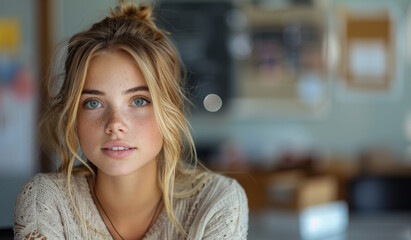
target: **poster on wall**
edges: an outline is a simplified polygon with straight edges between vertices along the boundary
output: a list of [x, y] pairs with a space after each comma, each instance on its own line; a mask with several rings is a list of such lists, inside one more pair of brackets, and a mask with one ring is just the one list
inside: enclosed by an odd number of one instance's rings
[[404, 28], [406, 12], [409, 4], [405, 1], [380, 1], [376, 2], [371, 0], [354, 1], [350, 0], [335, 0], [332, 9], [332, 21], [331, 28], [337, 39], [338, 57], [338, 62], [335, 69], [336, 85], [336, 92], [340, 99], [350, 101], [367, 100], [397, 99], [401, 94], [401, 87], [403, 83], [404, 57], [404, 35]]
[[346, 8], [340, 9], [340, 16], [344, 22], [342, 24], [343, 29], [340, 30], [341, 48], [341, 74], [346, 83], [349, 88], [362, 88], [365, 90], [386, 90], [392, 86], [391, 81], [395, 80], [395, 51], [396, 46], [395, 39], [395, 33], [396, 23], [390, 17], [387, 9], [360, 11]]
[[36, 113], [35, 98], [35, 82], [32, 74], [25, 65], [22, 54], [22, 32], [21, 25], [18, 18], [0, 18], [0, 159], [0, 175], [4, 177], [11, 176], [28, 175], [33, 171], [34, 167], [35, 152], [34, 137], [35, 132], [34, 123]]

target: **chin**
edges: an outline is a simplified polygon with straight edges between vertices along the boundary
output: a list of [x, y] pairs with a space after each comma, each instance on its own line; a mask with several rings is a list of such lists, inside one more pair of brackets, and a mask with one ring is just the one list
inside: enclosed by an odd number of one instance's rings
[[[135, 173], [140, 171], [138, 170], [143, 170], [144, 167], [148, 165], [151, 161], [141, 165], [137, 164], [130, 164], [130, 162], [126, 163], [127, 162], [117, 162], [104, 166], [100, 168], [98, 167], [100, 171], [104, 172], [104, 174], [115, 177], [120, 176], [126, 176]], [[147, 170], [145, 168], [143, 172], [147, 173], [148, 168]]]
[[111, 168], [113, 169], [98, 169], [106, 175], [114, 177], [126, 176], [132, 173], [133, 173], [133, 171], [129, 169], [115, 169]]

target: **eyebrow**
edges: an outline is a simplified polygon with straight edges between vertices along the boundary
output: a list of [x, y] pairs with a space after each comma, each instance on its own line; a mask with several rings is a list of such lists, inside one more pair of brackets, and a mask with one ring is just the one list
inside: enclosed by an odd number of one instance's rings
[[[140, 86], [136, 87], [123, 91], [122, 94], [125, 95], [140, 91], [146, 91], [148, 92], [149, 90], [147, 86]], [[98, 90], [86, 89], [85, 88], [82, 92], [82, 94], [99, 95], [105, 95], [105, 93]]]

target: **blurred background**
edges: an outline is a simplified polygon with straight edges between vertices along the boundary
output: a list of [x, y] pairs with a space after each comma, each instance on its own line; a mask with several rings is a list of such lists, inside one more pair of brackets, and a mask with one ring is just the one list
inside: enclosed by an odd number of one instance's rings
[[[411, 16], [409, 0], [241, 0], [233, 1], [180, 0], [176, 1], [154, 1], [157, 23], [171, 34], [187, 70], [188, 88], [193, 105], [189, 118], [200, 158], [211, 169], [237, 179], [247, 193], [250, 210], [249, 239], [411, 239], [411, 83], [408, 79], [411, 75]], [[59, 163], [49, 161], [38, 147], [36, 131], [38, 115], [41, 111], [42, 82], [46, 74], [50, 57], [60, 43], [106, 16], [109, 7], [115, 6], [116, 0], [32, 0], [0, 0], [0, 239], [11, 239], [15, 196], [24, 182], [39, 171], [53, 171]]]

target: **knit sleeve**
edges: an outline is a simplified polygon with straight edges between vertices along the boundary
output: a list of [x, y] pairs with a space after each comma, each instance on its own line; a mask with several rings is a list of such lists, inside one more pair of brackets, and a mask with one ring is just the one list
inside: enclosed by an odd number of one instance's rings
[[232, 182], [231, 186], [224, 192], [214, 206], [213, 214], [206, 225], [203, 237], [201, 238], [204, 240], [227, 239], [234, 240], [243, 240], [247, 239], [248, 223], [248, 204], [246, 195], [243, 189], [235, 180], [231, 180]]
[[39, 239], [43, 240], [50, 239], [64, 239], [63, 225], [61, 220], [59, 211], [55, 203], [57, 202], [55, 195], [56, 186], [51, 180], [47, 179], [47, 175], [37, 175], [30, 180], [23, 186], [18, 195], [16, 201], [14, 215], [14, 239]]

